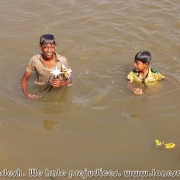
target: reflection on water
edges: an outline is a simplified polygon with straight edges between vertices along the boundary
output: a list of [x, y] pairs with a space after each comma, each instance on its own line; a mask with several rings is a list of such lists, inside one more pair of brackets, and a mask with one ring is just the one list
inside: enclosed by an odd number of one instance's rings
[[47, 130], [53, 130], [58, 122], [57, 121], [49, 120], [45, 120], [43, 121], [44, 125], [44, 128]]
[[59, 89], [55, 88], [48, 92], [47, 90], [43, 95], [40, 90], [39, 93], [41, 93], [40, 97], [38, 99], [39, 102], [44, 102], [45, 106], [41, 109], [43, 113], [53, 114], [56, 113], [69, 112], [71, 109], [71, 98], [70, 94], [71, 94], [70, 90], [70, 86], [62, 88]]
[[[1, 162], [0, 169], [8, 168], [15, 169], [20, 168], [26, 172], [31, 167], [43, 169], [47, 168], [52, 169], [62, 168], [66, 170], [87, 168], [92, 169], [103, 168], [108, 170], [143, 169], [151, 170], [151, 168], [177, 170], [179, 166], [179, 147], [170, 152], [153, 148], [154, 139], [160, 139], [164, 141], [180, 144], [179, 135], [179, 124], [180, 71], [179, 32], [180, 24], [178, 18], [180, 14], [179, 10], [180, 6], [177, 0], [170, 1], [166, 0], [158, 1], [135, 1], [131, 0], [123, 1], [85, 1], [81, 0], [73, 1], [44, 1], [40, 3], [32, 0], [20, 1], [7, 0], [1, 3], [0, 19], [1, 23], [1, 41], [3, 45], [0, 52], [1, 65], [0, 78], [1, 82], [0, 87], [1, 139], [0, 143], [1, 147], [0, 154]], [[63, 55], [68, 59], [69, 65], [73, 71], [73, 85], [68, 87], [58, 89], [54, 88], [49, 92], [43, 91], [44, 87], [35, 86], [33, 75], [29, 80], [29, 91], [36, 95], [36, 100], [30, 100], [23, 95], [21, 90], [20, 81], [29, 60], [34, 55], [39, 53], [38, 45], [40, 34], [51, 33], [55, 35], [57, 43], [57, 52]], [[133, 67], [134, 55], [141, 50], [148, 50], [152, 55], [151, 67], [164, 75], [166, 79], [147, 89], [143, 88], [143, 96], [136, 96], [126, 88], [126, 76]], [[48, 179], [44, 177], [40, 179]]]

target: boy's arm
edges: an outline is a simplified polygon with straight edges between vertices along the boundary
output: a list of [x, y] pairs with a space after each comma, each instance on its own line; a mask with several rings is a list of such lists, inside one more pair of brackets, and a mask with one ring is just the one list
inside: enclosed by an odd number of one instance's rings
[[30, 98], [34, 98], [36, 96], [27, 92], [27, 83], [29, 76], [30, 78], [31, 72], [27, 72], [26, 70], [22, 78], [21, 83], [22, 90], [24, 94]]
[[131, 82], [129, 81], [128, 80], [127, 87], [128, 89], [134, 93], [134, 94], [139, 95], [143, 94], [142, 89], [138, 88], [135, 88], [133, 87]]

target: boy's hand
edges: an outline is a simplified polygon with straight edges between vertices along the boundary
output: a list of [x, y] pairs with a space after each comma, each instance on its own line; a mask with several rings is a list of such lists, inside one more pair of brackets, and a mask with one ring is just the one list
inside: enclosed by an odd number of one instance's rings
[[142, 89], [138, 88], [133, 88], [133, 90], [131, 90], [135, 93], [134, 94], [138, 95], [142, 95], [143, 94]]
[[51, 80], [51, 82], [50, 82], [52, 86], [57, 87], [65, 86], [66, 85], [65, 81], [58, 78]]
[[34, 99], [35, 97], [35, 95], [28, 93], [23, 93], [29, 98]]

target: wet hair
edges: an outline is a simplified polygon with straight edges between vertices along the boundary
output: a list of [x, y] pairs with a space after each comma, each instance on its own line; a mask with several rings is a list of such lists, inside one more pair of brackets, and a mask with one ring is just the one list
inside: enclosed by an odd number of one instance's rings
[[150, 64], [151, 58], [151, 54], [147, 51], [142, 51], [138, 52], [135, 56], [135, 57], [134, 61], [137, 62], [135, 61], [140, 61], [145, 64], [147, 63]]
[[52, 44], [56, 44], [55, 40], [54, 35], [50, 34], [45, 34], [41, 36], [40, 39], [40, 45], [44, 45], [48, 43]]

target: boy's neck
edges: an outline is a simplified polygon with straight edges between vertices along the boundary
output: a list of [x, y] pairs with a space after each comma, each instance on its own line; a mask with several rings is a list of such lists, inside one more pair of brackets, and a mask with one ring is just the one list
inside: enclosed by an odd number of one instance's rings
[[143, 70], [144, 71], [139, 72], [142, 78], [144, 78], [148, 75], [149, 69], [149, 67], [148, 67]]
[[50, 59], [44, 58], [42, 54], [42, 62], [49, 68], [53, 67], [55, 64], [57, 60], [56, 59], [56, 55], [54, 54]]

